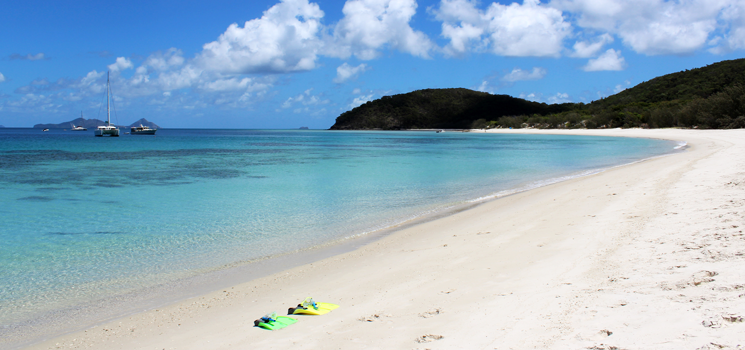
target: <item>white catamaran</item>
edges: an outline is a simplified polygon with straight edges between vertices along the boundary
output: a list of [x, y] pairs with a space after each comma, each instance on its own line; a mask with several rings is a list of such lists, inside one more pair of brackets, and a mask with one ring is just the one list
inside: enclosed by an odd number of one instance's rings
[[95, 137], [107, 136], [119, 137], [119, 131], [116, 127], [111, 125], [110, 120], [110, 94], [111, 90], [110, 85], [109, 74], [107, 71], [107, 118], [106, 125], [98, 126], [95, 132]]

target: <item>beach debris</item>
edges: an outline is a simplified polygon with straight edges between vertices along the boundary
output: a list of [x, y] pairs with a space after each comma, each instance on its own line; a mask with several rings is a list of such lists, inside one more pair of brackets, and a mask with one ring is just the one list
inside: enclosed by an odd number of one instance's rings
[[438, 340], [445, 338], [441, 335], [429, 334], [419, 336], [416, 340], [417, 343], [427, 343]]
[[743, 316], [735, 315], [723, 315], [722, 318], [726, 321], [733, 323], [742, 323], [743, 321]]
[[601, 344], [590, 347], [589, 347], [586, 349], [593, 350], [624, 350], [616, 346], [609, 345], [603, 344], [601, 342]]
[[360, 317], [358, 320], [360, 321], [367, 322], [373, 322], [380, 319], [382, 315], [378, 314], [372, 314], [374, 315]]
[[438, 315], [442, 312], [441, 308], [438, 308], [428, 311], [419, 314], [419, 317], [426, 318], [428, 318], [433, 317]]
[[599, 332], [599, 333], [606, 336], [609, 336], [613, 334], [613, 332], [609, 330], [605, 329], [604, 329]]
[[703, 283], [707, 283], [712, 282], [715, 280], [711, 277], [718, 275], [718, 273], [713, 271], [708, 271], [704, 270], [698, 272], [693, 275], [693, 279], [691, 283], [692, 285], [697, 286]]

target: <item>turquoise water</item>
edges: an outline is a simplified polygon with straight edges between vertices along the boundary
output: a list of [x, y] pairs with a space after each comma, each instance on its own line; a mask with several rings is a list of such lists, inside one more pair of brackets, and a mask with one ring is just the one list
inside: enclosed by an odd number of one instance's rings
[[15, 324], [61, 308], [262, 258], [364, 234], [465, 203], [498, 196], [633, 161], [672, 152], [677, 143], [647, 139], [532, 135], [500, 135], [479, 133], [283, 131], [228, 130], [159, 130], [157, 136], [93, 137], [92, 132], [42, 131], [29, 129], [0, 129], [0, 324]]

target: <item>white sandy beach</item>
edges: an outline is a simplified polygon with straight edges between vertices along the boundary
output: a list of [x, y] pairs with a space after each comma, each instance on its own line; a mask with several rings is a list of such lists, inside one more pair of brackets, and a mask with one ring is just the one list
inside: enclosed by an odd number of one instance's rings
[[[354, 251], [153, 310], [150, 310], [31, 346], [35, 349], [530, 349], [745, 349], [745, 234], [745, 130], [614, 130], [555, 131], [519, 130], [489, 131], [509, 133], [550, 133], [663, 138], [689, 142], [687, 151], [634, 164], [491, 201], [446, 217], [408, 227]], [[299, 322], [282, 330], [268, 331], [252, 326], [255, 319], [271, 311], [284, 312], [308, 296], [342, 306], [323, 316], [297, 316]]]

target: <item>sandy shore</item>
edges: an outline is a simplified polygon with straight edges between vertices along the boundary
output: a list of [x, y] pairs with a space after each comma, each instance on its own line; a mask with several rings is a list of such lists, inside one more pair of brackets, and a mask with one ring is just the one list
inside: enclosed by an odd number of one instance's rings
[[[618, 168], [503, 198], [440, 219], [409, 227], [356, 250], [154, 310], [150, 310], [35, 345], [31, 349], [288, 349], [712, 349], [745, 347], [745, 235], [745, 130], [717, 131], [673, 130], [576, 130], [573, 134], [664, 138], [688, 141], [688, 151]], [[342, 306], [324, 316], [299, 316], [299, 323], [274, 332], [253, 327], [253, 320], [270, 311], [283, 312], [307, 296]], [[507, 133], [528, 132], [519, 130], [503, 130]]]

